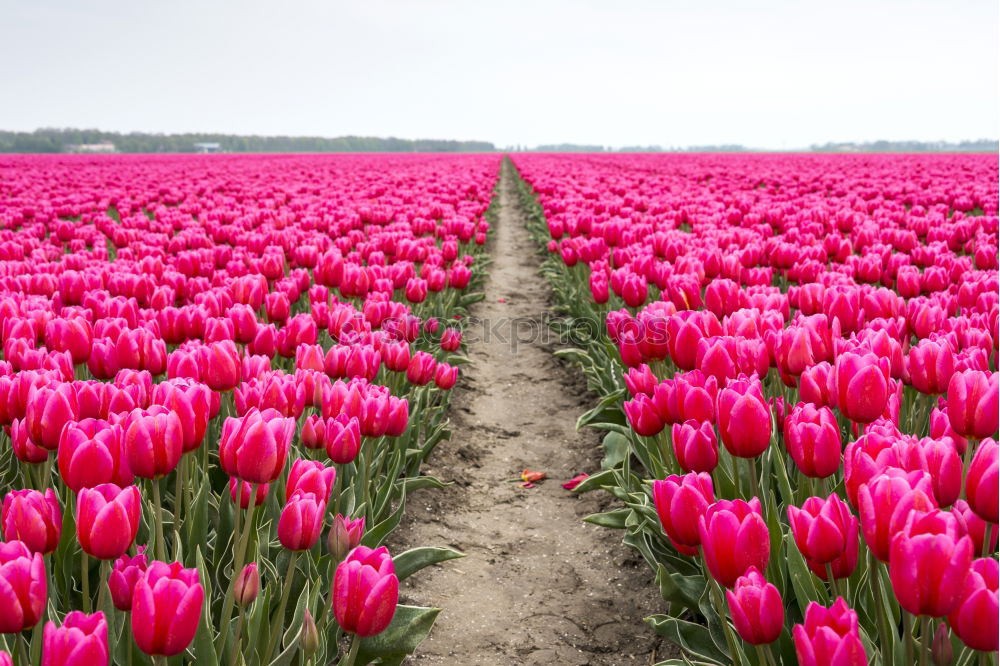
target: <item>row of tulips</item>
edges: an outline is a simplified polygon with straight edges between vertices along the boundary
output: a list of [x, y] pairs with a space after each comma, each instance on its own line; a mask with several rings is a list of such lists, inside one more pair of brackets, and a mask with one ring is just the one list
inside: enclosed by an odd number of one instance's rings
[[4, 355], [0, 365], [0, 498], [0, 663], [88, 666], [115, 663], [272, 665], [399, 663], [429, 634], [438, 610], [399, 604], [399, 582], [424, 567], [461, 556], [448, 548], [421, 547], [391, 556], [384, 542], [402, 518], [408, 492], [441, 484], [420, 472], [422, 461], [448, 434], [446, 409], [461, 363], [462, 317], [483, 277], [481, 256], [498, 162], [488, 157], [389, 156], [290, 158], [11, 158], [0, 166], [13, 195], [0, 204], [0, 332]]
[[579, 363], [602, 402], [578, 421], [606, 431], [604, 468], [578, 486], [577, 493], [603, 487], [621, 502], [620, 507], [587, 520], [621, 530], [653, 569], [667, 609], [646, 622], [684, 650], [682, 663], [823, 665], [996, 663], [998, 643], [998, 421], [997, 164], [983, 156], [675, 156], [587, 157], [519, 155], [521, 199], [534, 234], [550, 255], [544, 266], [566, 316], [560, 328], [579, 345], [559, 353]]

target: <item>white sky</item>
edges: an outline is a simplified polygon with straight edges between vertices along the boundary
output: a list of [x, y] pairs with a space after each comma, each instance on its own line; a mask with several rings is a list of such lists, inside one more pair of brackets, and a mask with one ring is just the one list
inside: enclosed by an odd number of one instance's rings
[[828, 141], [889, 139], [954, 140], [998, 136], [998, 4], [996, 0], [773, 0], [769, 2], [729, 0], [270, 0], [266, 1], [0, 0], [0, 130], [71, 126], [124, 131], [214, 131], [237, 134], [360, 135], [489, 140], [500, 146], [568, 142], [621, 146], [740, 143], [754, 147], [789, 148]]

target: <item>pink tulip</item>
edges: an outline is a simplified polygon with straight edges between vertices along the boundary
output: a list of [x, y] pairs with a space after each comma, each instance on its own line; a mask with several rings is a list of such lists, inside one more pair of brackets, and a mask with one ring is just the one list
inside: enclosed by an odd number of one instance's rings
[[775, 641], [780, 635], [784, 625], [784, 609], [780, 593], [774, 585], [767, 582], [764, 577], [755, 567], [750, 567], [744, 575], [738, 578], [733, 589], [725, 591], [731, 616], [737, 632], [743, 640], [753, 645], [763, 645]]
[[109, 662], [108, 628], [104, 613], [100, 612], [88, 615], [79, 611], [72, 611], [66, 615], [60, 628], [52, 621], [47, 622], [44, 629], [41, 666], [106, 666]]
[[703, 515], [698, 518], [699, 536], [706, 565], [712, 577], [724, 587], [730, 588], [751, 566], [765, 571], [770, 553], [770, 535], [761, 513], [760, 501], [754, 496], [749, 503], [742, 500], [719, 500], [709, 506]]
[[839, 597], [829, 609], [814, 602], [809, 603], [806, 609], [804, 624], [796, 624], [793, 628], [793, 636], [798, 663], [802, 666], [867, 666], [868, 661], [859, 634], [857, 613], [849, 608], [843, 598]]
[[183, 652], [193, 640], [202, 616], [202, 607], [204, 600], [204, 591], [200, 583], [197, 569], [184, 569], [180, 562], [168, 563], [153, 561], [135, 585], [131, 618], [131, 631], [136, 644], [147, 655], [173, 656]]
[[391, 556], [384, 546], [374, 550], [359, 545], [338, 566], [335, 573], [332, 595], [333, 610], [338, 624], [345, 631], [363, 637], [379, 634], [387, 628], [395, 613], [398, 596], [398, 583]]

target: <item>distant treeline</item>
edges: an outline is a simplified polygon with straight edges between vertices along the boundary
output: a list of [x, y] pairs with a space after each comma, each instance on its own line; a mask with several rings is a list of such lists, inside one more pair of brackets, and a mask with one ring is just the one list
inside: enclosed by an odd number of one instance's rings
[[980, 139], [956, 142], [887, 141], [883, 140], [863, 143], [830, 143], [810, 146], [810, 150], [816, 152], [997, 152], [1000, 148], [1000, 144], [997, 140]]
[[[815, 152], [890, 152], [998, 152], [1000, 145], [997, 140], [980, 139], [971, 141], [953, 142], [889, 141], [879, 141], [860, 143], [843, 142], [812, 145], [805, 150]], [[705, 145], [681, 147], [663, 147], [658, 145], [614, 147], [595, 145], [565, 144], [542, 145], [532, 148], [518, 147], [514, 149], [532, 152], [608, 152], [641, 153], [677, 152], [712, 153], [723, 152], [727, 153], [742, 152], [788, 152], [786, 151], [768, 151], [737, 144]], [[803, 149], [793, 150], [798, 153]]]
[[244, 136], [220, 134], [180, 134], [124, 133], [91, 130], [46, 128], [28, 132], [0, 131], [0, 153], [52, 153], [73, 152], [77, 146], [111, 143], [118, 153], [184, 153], [197, 152], [196, 143], [217, 143], [221, 152], [277, 153], [286, 152], [322, 153], [329, 152], [494, 152], [495, 146], [488, 142], [422, 139], [414, 140], [387, 138], [347, 136], [334, 138], [316, 137], [261, 136]]

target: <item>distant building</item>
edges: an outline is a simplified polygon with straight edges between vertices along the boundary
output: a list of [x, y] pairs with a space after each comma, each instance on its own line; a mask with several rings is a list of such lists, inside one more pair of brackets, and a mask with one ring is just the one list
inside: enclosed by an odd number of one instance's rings
[[112, 153], [116, 152], [116, 148], [114, 144], [108, 141], [99, 143], [70, 145], [68, 148], [70, 152], [81, 153]]
[[197, 153], [215, 153], [220, 152], [221, 144], [217, 142], [198, 142], [193, 144]]

